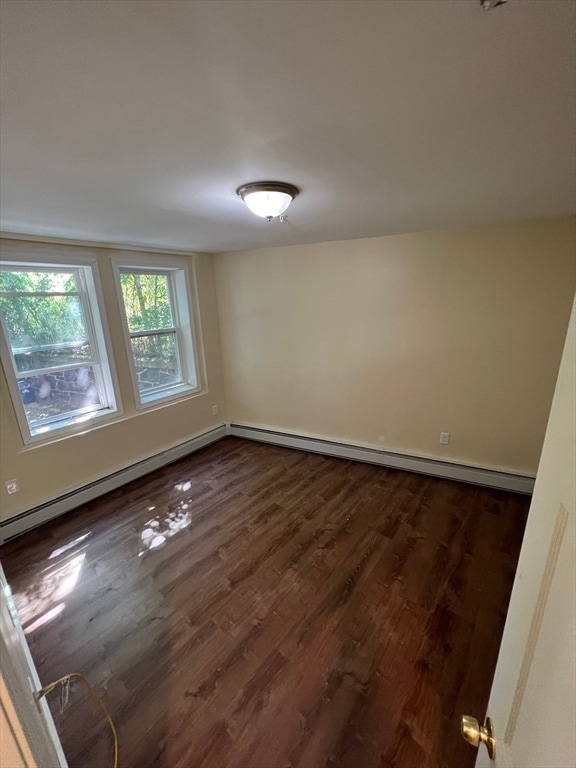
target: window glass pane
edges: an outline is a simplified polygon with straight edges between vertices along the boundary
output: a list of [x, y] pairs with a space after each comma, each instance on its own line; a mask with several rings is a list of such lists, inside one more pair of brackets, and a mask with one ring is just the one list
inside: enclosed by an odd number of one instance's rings
[[144, 392], [151, 389], [169, 386], [180, 383], [182, 379], [179, 363], [175, 333], [164, 333], [162, 334], [132, 338], [131, 342], [134, 358], [139, 391]]
[[63, 344], [74, 346], [86, 343], [88, 336], [80, 299], [78, 295], [58, 296], [0, 296], [0, 305], [9, 341], [14, 352], [48, 345]]
[[168, 278], [167, 274], [151, 273], [126, 273], [121, 274], [120, 278], [127, 319], [130, 332], [153, 330], [174, 327], [170, 299]]
[[74, 273], [70, 272], [50, 271], [40, 271], [2, 270], [0, 273], [0, 291], [64, 292], [77, 291]]
[[53, 421], [63, 417], [76, 415], [80, 409], [102, 406], [95, 381], [94, 367], [90, 366], [84, 366], [73, 370], [57, 371], [50, 374], [20, 378], [17, 383], [28, 422], [32, 428], [43, 423]]

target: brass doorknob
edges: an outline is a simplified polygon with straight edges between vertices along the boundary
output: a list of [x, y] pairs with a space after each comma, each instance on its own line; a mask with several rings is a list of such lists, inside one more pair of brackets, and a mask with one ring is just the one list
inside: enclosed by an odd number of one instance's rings
[[490, 759], [495, 760], [495, 749], [496, 743], [494, 735], [493, 725], [491, 720], [488, 716], [484, 726], [481, 726], [476, 718], [464, 714], [461, 719], [461, 733], [465, 741], [477, 748], [481, 742], [486, 745]]

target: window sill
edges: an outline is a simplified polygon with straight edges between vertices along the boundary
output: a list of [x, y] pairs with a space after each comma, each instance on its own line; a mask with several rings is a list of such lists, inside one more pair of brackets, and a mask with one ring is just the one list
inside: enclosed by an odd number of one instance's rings
[[72, 416], [52, 424], [38, 427], [30, 430], [30, 435], [24, 438], [24, 450], [39, 447], [87, 432], [118, 419], [122, 414], [121, 410], [108, 408], [77, 416]]
[[158, 405], [164, 404], [183, 399], [190, 396], [200, 394], [202, 390], [197, 386], [193, 386], [189, 384], [182, 384], [150, 393], [140, 397], [140, 401], [137, 407], [141, 410], [152, 408]]

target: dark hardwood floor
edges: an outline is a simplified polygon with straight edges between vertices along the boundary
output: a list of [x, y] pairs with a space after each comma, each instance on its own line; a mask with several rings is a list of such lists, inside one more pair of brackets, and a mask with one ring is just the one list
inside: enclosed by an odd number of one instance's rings
[[[230, 438], [95, 501], [5, 545], [0, 553], [43, 684], [74, 670], [84, 673], [100, 692], [119, 729], [121, 768], [314, 768], [472, 768], [476, 753], [459, 736], [460, 714], [484, 715], [529, 503], [525, 496]], [[99, 711], [80, 686], [72, 688], [70, 705], [61, 715], [57, 692], [48, 696], [71, 768], [107, 768], [112, 762], [111, 738]]]

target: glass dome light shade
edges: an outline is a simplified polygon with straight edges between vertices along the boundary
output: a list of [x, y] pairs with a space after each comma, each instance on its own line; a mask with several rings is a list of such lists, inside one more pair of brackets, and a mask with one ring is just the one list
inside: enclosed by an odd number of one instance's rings
[[286, 193], [273, 191], [255, 191], [245, 195], [244, 201], [251, 212], [258, 216], [266, 218], [275, 217], [280, 215], [286, 211], [293, 198]]
[[260, 217], [270, 219], [282, 215], [287, 209], [291, 202], [298, 193], [298, 189], [291, 185], [280, 182], [257, 182], [250, 184], [244, 185], [237, 190], [237, 194], [242, 198], [251, 212]]

